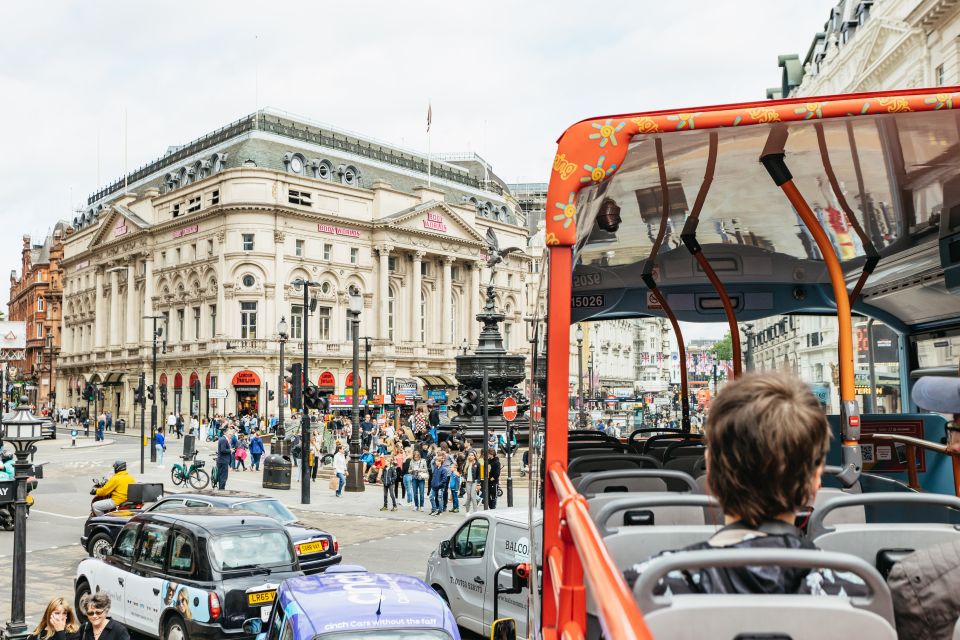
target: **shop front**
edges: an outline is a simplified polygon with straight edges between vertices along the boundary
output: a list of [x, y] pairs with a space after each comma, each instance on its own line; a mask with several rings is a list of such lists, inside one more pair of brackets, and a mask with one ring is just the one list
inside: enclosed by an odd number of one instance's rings
[[255, 414], [259, 415], [259, 400], [261, 380], [258, 374], [249, 370], [240, 370], [233, 376], [232, 383], [236, 397], [236, 414], [239, 416], [251, 414]]

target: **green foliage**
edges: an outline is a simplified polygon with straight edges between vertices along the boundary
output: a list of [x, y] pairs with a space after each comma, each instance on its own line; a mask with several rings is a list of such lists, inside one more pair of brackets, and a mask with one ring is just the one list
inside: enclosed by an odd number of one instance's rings
[[709, 351], [715, 355], [718, 360], [732, 360], [732, 339], [729, 330], [721, 339], [709, 348]]

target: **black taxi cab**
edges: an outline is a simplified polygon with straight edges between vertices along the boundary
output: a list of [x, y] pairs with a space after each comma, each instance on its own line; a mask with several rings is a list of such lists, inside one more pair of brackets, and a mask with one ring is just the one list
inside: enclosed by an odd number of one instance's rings
[[250, 637], [243, 630], [243, 621], [252, 618], [268, 619], [278, 584], [287, 578], [303, 575], [289, 535], [284, 526], [271, 517], [216, 508], [184, 508], [155, 513], [144, 513], [133, 518], [122, 528], [110, 553], [102, 559], [84, 558], [78, 566], [75, 581], [75, 595], [77, 604], [86, 593], [103, 592], [111, 597], [110, 617], [131, 629], [150, 637], [177, 640]]

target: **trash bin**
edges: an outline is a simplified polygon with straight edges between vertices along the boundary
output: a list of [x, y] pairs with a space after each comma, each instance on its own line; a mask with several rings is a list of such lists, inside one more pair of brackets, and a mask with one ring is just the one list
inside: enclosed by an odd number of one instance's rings
[[263, 459], [263, 477], [262, 486], [266, 488], [287, 490], [291, 488], [291, 478], [292, 464], [288, 457], [272, 454]]
[[125, 419], [120, 419], [116, 421], [115, 428], [116, 433], [125, 433], [126, 423]]

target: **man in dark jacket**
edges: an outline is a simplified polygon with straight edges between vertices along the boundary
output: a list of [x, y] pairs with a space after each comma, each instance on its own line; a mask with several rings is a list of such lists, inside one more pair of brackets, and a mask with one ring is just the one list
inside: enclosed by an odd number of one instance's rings
[[487, 464], [489, 476], [489, 486], [490, 490], [489, 501], [489, 505], [491, 509], [495, 509], [497, 505], [498, 486], [501, 469], [501, 463], [495, 449], [488, 449], [488, 459]]
[[228, 435], [229, 429], [222, 432], [217, 445], [217, 455], [216, 460], [218, 479], [218, 488], [224, 491], [230, 466], [233, 459], [233, 452]]
[[[708, 483], [711, 492], [723, 509], [726, 526], [707, 541], [686, 547], [681, 551], [726, 548], [816, 549], [793, 525], [796, 512], [812, 502], [819, 487], [830, 439], [828, 424], [816, 398], [801, 380], [785, 374], [767, 372], [762, 375], [746, 375], [727, 384], [714, 402], [704, 438], [707, 447]], [[654, 593], [754, 594], [795, 594], [800, 593], [857, 596], [870, 593], [861, 579], [852, 574], [790, 567], [766, 566], [744, 566], [695, 569], [673, 572], [659, 581]], [[648, 561], [639, 563], [623, 573], [630, 586], [647, 567]]]

